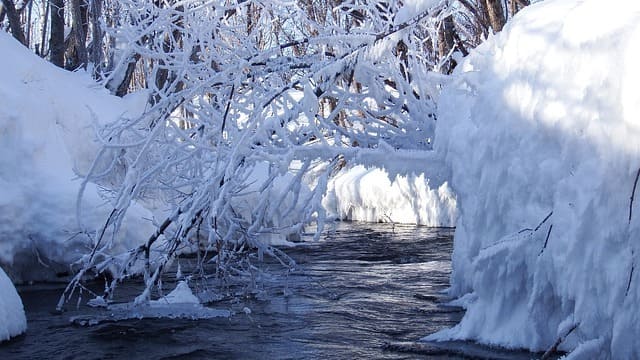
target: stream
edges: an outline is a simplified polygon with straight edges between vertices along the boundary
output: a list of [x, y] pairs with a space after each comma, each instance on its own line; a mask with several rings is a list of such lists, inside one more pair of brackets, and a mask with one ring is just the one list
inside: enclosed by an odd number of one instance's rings
[[[463, 316], [463, 309], [445, 306], [448, 299], [444, 293], [450, 276], [453, 229], [401, 226], [388, 224], [340, 223], [321, 240], [283, 249], [298, 263], [294, 272], [270, 271], [269, 279], [258, 283], [260, 290], [255, 296], [235, 297], [214, 302], [207, 306], [231, 311], [232, 316], [198, 320], [184, 319], [134, 319], [115, 321], [101, 321], [92, 326], [84, 326], [77, 318], [99, 318], [105, 309], [87, 307], [82, 303], [61, 314], [52, 311], [65, 285], [61, 282], [18, 286], [29, 320], [27, 334], [0, 345], [0, 359], [310, 359], [456, 359], [460, 358], [513, 359], [530, 359], [537, 354], [494, 349], [463, 342], [432, 344], [418, 342], [420, 338], [444, 328], [454, 326]], [[130, 292], [141, 291], [134, 285]]]

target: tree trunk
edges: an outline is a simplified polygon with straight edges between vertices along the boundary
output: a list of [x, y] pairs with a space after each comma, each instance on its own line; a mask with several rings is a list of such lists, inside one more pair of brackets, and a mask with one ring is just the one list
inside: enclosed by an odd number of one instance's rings
[[80, 67], [86, 68], [88, 61], [88, 54], [86, 44], [85, 22], [86, 16], [83, 16], [83, 10], [81, 7], [80, 0], [71, 0], [72, 30], [72, 39], [71, 46], [72, 48], [69, 56], [70, 60], [67, 67], [71, 70], [74, 70]]
[[121, 82], [115, 86], [115, 95], [121, 97], [125, 96], [128, 92], [129, 88], [135, 69], [137, 63], [140, 58], [140, 54], [135, 54], [130, 61], [127, 66], [125, 73]]
[[9, 20], [9, 24], [13, 37], [21, 43], [26, 46], [28, 46], [25, 37], [21, 24], [20, 17], [18, 13], [12, 0], [2, 0], [3, 6], [6, 12], [7, 16]]
[[39, 54], [42, 58], [46, 55], [45, 51], [47, 42], [46, 38], [50, 9], [48, 1], [42, 1], [42, 14], [40, 18], [41, 24], [42, 24], [40, 42]]
[[498, 32], [502, 30], [506, 20], [505, 19], [502, 5], [501, 0], [483, 0], [486, 8], [489, 19], [490, 25], [494, 32]]
[[529, 0], [509, 0], [509, 10], [510, 16], [514, 16], [518, 11], [527, 6], [530, 4]]
[[[167, 68], [164, 60], [160, 59], [157, 66], [159, 67], [156, 73], [155, 80], [155, 86], [159, 92], [167, 93], [168, 92], [177, 92], [183, 89], [184, 83], [181, 81], [176, 82], [177, 78], [176, 72]], [[165, 33], [164, 38], [163, 49], [164, 53], [169, 54], [182, 46], [182, 34], [181, 30], [183, 26], [183, 19], [181, 14], [180, 16], [176, 16], [176, 20], [172, 23], [176, 28], [170, 33]], [[178, 15], [184, 12], [184, 6], [177, 6], [175, 10]], [[161, 97], [158, 95], [153, 98], [156, 103], [160, 101]], [[173, 85], [173, 89], [166, 88]]]
[[102, 72], [103, 48], [103, 36], [102, 29], [100, 25], [100, 19], [102, 16], [102, 0], [92, 0], [91, 5], [90, 14], [93, 31], [92, 41], [90, 47], [90, 54], [91, 62], [93, 65], [93, 72], [94, 78], [100, 77]]
[[[455, 45], [455, 39], [454, 35], [455, 29], [452, 14], [443, 19], [438, 32], [438, 54], [441, 61], [447, 57]], [[441, 69], [442, 73], [448, 74], [452, 71], [456, 64], [453, 59], [447, 59], [443, 65]]]
[[50, 50], [50, 61], [55, 65], [59, 67], [64, 68], [65, 59], [64, 58], [65, 49], [64, 26], [64, 0], [50, 0], [50, 6], [51, 22], [50, 31], [51, 31], [49, 44]]
[[0, 2], [0, 30], [2, 27], [2, 23], [4, 20], [6, 13], [3, 3], [4, 2]]

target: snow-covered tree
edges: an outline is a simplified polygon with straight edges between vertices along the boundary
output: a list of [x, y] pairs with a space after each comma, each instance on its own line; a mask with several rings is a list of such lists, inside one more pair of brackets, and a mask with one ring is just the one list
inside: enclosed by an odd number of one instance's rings
[[[451, 54], [442, 59], [428, 50], [436, 47], [439, 23], [453, 11], [440, 1], [413, 14], [399, 6], [360, 1], [333, 3], [251, 1], [227, 2], [204, 1], [152, 2], [140, 0], [119, 0], [113, 27], [106, 28], [106, 34], [114, 44], [116, 64], [103, 80], [113, 91], [148, 91], [150, 105], [142, 116], [113, 123], [98, 132], [104, 147], [84, 181], [98, 183], [110, 190], [114, 207], [102, 230], [93, 235], [94, 250], [80, 261], [81, 270], [70, 285], [67, 297], [88, 272], [109, 270], [114, 276], [104, 295], [111, 296], [117, 283], [129, 276], [143, 273], [147, 287], [137, 301], [148, 301], [152, 289], [160, 286], [162, 274], [182, 252], [199, 254], [198, 276], [243, 276], [255, 270], [253, 259], [267, 254], [276, 257], [286, 266], [293, 266], [292, 260], [269, 244], [269, 234], [299, 235], [307, 224], [317, 224], [317, 235], [322, 231], [325, 216], [321, 203], [328, 179], [345, 162], [355, 161], [361, 152], [384, 152], [394, 148], [429, 150], [435, 122], [434, 101], [439, 81], [431, 72], [439, 69]], [[123, 255], [108, 255], [109, 235], [117, 232], [121, 220], [133, 200], [168, 209], [147, 242]]]

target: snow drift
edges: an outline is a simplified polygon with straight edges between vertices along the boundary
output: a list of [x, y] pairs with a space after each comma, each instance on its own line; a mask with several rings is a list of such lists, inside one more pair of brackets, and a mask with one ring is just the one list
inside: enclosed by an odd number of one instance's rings
[[25, 314], [22, 302], [14, 286], [1, 267], [0, 268], [0, 342], [25, 332], [27, 327]]
[[431, 178], [423, 173], [418, 175], [411, 173], [403, 175], [398, 174], [392, 179], [384, 168], [367, 168], [360, 165], [341, 170], [329, 183], [327, 193], [323, 200], [323, 205], [327, 212], [328, 216], [343, 220], [367, 221], [372, 222], [391, 222], [432, 226], [454, 226], [456, 217], [456, 199], [446, 181], [440, 183], [436, 181], [436, 177]]
[[[51, 279], [58, 272], [69, 271], [68, 265], [87, 252], [91, 245], [90, 234], [102, 226], [112, 208], [108, 201], [102, 199], [98, 186], [87, 184], [81, 206], [82, 223], [76, 219], [76, 201], [81, 182], [76, 174], [85, 174], [93, 162], [99, 145], [95, 139], [95, 126], [114, 121], [122, 116], [134, 116], [144, 110], [145, 96], [134, 96], [124, 99], [109, 95], [108, 91], [99, 88], [85, 72], [71, 73], [58, 68], [38, 58], [4, 32], [0, 32], [0, 47], [2, 54], [12, 54], [0, 58], [0, 66], [3, 70], [0, 88], [0, 261], [14, 281]], [[117, 236], [112, 251], [122, 251], [134, 246], [153, 233], [150, 213], [140, 206], [134, 206], [125, 219], [122, 230]]]
[[468, 310], [457, 327], [431, 336], [429, 340], [470, 339], [501, 346], [544, 350], [566, 336], [560, 347], [582, 358], [640, 358], [640, 262], [640, 189], [635, 189], [640, 162], [640, 65], [640, 3], [628, 1], [549, 0], [525, 8], [501, 33], [489, 39], [459, 65], [451, 83], [441, 95], [435, 148], [452, 166], [452, 186], [458, 197], [459, 215], [455, 237], [451, 291]]

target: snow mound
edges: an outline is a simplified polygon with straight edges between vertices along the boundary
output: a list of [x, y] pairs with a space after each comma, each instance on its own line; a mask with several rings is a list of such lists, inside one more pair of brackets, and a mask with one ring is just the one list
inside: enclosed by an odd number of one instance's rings
[[0, 266], [0, 342], [25, 332], [27, 328], [26, 317], [21, 299], [11, 281], [7, 276], [2, 268]]
[[441, 94], [435, 148], [452, 167], [451, 185], [457, 195], [460, 213], [455, 237], [450, 294], [457, 296], [468, 294], [466, 315], [457, 327], [431, 336], [430, 340], [469, 339], [512, 348], [522, 347], [537, 351], [550, 348], [557, 339], [562, 339], [561, 350], [578, 350], [592, 358], [640, 359], [640, 262], [640, 189], [635, 190], [640, 162], [640, 18], [640, 3], [628, 1], [547, 0], [526, 8], [513, 19], [503, 32], [487, 40], [458, 66], [453, 81]]
[[[80, 225], [76, 217], [76, 201], [80, 184], [77, 174], [85, 174], [91, 166], [99, 147], [95, 139], [95, 127], [121, 117], [142, 112], [145, 96], [134, 96], [122, 99], [113, 96], [93, 82], [85, 72], [71, 73], [55, 67], [34, 55], [4, 32], [0, 32], [0, 53], [12, 55], [0, 57], [0, 66], [3, 70], [0, 93], [0, 262], [14, 281], [47, 279], [69, 270], [68, 265], [87, 252], [90, 245], [90, 234], [102, 226], [112, 208], [101, 196], [97, 186], [88, 184], [81, 205], [83, 220]], [[122, 251], [137, 244], [153, 232], [150, 213], [140, 206], [134, 206], [125, 219], [123, 228], [114, 242], [113, 252]]]
[[397, 175], [392, 181], [386, 170], [381, 168], [367, 168], [359, 165], [354, 167], [344, 169], [329, 182], [327, 193], [323, 200], [323, 205], [329, 216], [342, 220], [377, 222], [391, 222], [435, 226], [454, 226], [456, 217], [456, 199], [446, 181], [440, 184], [433, 182], [423, 173], [419, 174]]

